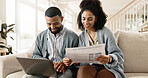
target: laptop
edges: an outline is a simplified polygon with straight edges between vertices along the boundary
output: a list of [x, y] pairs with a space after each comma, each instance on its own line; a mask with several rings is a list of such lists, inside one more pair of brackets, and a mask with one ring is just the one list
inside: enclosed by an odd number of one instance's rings
[[28, 58], [16, 57], [16, 58], [22, 67], [22, 68], [25, 72], [26, 74], [33, 75], [37, 75], [50, 77], [54, 75], [56, 72], [54, 68], [54, 66], [52, 62], [52, 61], [44, 59], [38, 59]]

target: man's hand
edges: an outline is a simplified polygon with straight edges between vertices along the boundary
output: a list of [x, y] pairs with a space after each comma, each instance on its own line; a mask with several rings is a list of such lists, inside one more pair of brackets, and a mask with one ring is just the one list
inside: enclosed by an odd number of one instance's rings
[[65, 57], [64, 59], [63, 57], [63, 62], [66, 66], [70, 66], [70, 65], [72, 62], [72, 60], [67, 57]]
[[54, 67], [57, 72], [59, 72], [64, 73], [65, 71], [66, 66], [65, 65], [63, 62], [56, 62], [58, 63], [54, 63]]
[[100, 56], [96, 57], [96, 60], [104, 64], [111, 62], [112, 62], [112, 56], [106, 55], [98, 55]]

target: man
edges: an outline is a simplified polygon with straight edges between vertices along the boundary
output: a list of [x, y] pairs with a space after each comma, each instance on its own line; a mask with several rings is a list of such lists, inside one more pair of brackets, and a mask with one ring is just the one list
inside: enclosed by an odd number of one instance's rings
[[[60, 10], [56, 7], [51, 7], [47, 9], [45, 13], [46, 22], [47, 22], [48, 29], [40, 33], [37, 37], [35, 47], [33, 54], [33, 58], [48, 59], [52, 61], [53, 61], [55, 69], [56, 69], [57, 73], [55, 77], [62, 78], [72, 78], [72, 73], [70, 69], [67, 69], [66, 71], [66, 67], [62, 60], [65, 56], [66, 52], [65, 53], [65, 48], [76, 47], [78, 46], [78, 36], [73, 32], [69, 30], [62, 25], [63, 18]], [[26, 78], [47, 78], [47, 77], [31, 75], [26, 75], [22, 77]], [[60, 71], [60, 75], [59, 73]]]

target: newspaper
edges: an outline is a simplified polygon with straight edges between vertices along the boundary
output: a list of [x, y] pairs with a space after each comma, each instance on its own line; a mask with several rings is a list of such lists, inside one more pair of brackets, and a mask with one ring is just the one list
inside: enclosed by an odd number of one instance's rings
[[66, 48], [66, 54], [68, 58], [72, 59], [73, 63], [91, 63], [102, 64], [100, 62], [96, 61], [96, 57], [99, 55], [105, 55], [105, 44], [101, 44], [97, 45], [84, 47], [70, 48]]

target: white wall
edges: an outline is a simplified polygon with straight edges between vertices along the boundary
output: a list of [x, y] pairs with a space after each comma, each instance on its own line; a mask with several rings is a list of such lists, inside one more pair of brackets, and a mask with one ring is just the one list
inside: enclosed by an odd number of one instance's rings
[[6, 21], [6, 0], [0, 0], [0, 21], [1, 19], [4, 24]]
[[73, 28], [72, 26], [73, 31], [75, 31], [77, 33], [81, 32], [78, 30], [77, 19], [77, 15], [79, 15], [70, 8], [65, 5], [59, 4], [58, 3], [58, 7], [62, 10], [63, 15], [64, 13], [65, 9], [64, 11], [65, 8], [72, 13], [73, 17], [72, 19], [73, 21]]
[[[6, 0], [0, 0], [0, 24], [3, 23], [7, 22], [6, 21]], [[1, 38], [1, 33], [0, 36], [0, 42], [6, 41], [5, 40]], [[1, 25], [0, 28], [1, 30]]]

